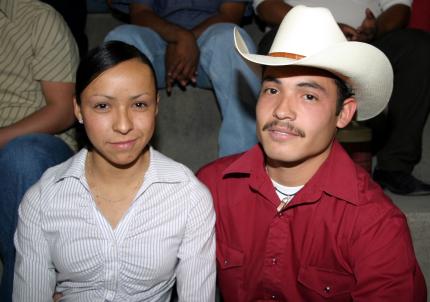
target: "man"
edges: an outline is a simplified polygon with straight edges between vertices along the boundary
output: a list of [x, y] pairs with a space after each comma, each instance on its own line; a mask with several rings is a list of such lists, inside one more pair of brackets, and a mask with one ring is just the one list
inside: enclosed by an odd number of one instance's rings
[[[254, 107], [255, 100], [258, 93], [260, 82], [259, 77], [244, 62], [234, 48], [233, 41], [233, 26], [240, 23], [246, 7], [246, 0], [177, 1], [169, 0], [133, 0], [129, 7], [130, 20], [133, 25], [122, 25], [108, 34], [105, 40], [119, 40], [133, 45], [146, 54], [151, 61], [156, 71], [159, 89], [166, 87], [169, 94], [175, 82], [184, 87], [189, 84], [194, 84], [202, 88], [213, 88], [221, 111], [222, 121], [219, 137], [219, 156], [228, 155], [246, 150], [256, 142], [254, 115], [249, 107]], [[253, 96], [249, 97], [239, 94], [239, 84], [246, 85], [245, 91], [251, 91]], [[243, 29], [241, 31], [248, 45], [253, 50], [253, 42]], [[252, 106], [246, 105], [252, 102]]]
[[[411, 0], [334, 1], [328, 0], [254, 0], [254, 7], [260, 18], [269, 24], [276, 26], [293, 6], [300, 4], [326, 7], [331, 11], [348, 40], [370, 43], [383, 51], [393, 65], [394, 73], [394, 88], [387, 112], [380, 114], [377, 118], [370, 120], [368, 124], [373, 129], [373, 149], [377, 156], [377, 164], [373, 176], [380, 185], [394, 193], [404, 195], [430, 195], [430, 185], [415, 178], [412, 174], [414, 167], [421, 160], [423, 129], [430, 110], [430, 61], [429, 57], [430, 49], [430, 34], [419, 30], [405, 28], [409, 21]], [[265, 54], [270, 46], [277, 27], [261, 40], [259, 53]]]
[[223, 301], [313, 301], [426, 301], [426, 291], [424, 279], [416, 260], [405, 216], [370, 178], [366, 171], [355, 165], [335, 139], [336, 129], [345, 127], [353, 117], [357, 109], [357, 119], [364, 120], [378, 114], [387, 104], [392, 88], [392, 70], [388, 59], [377, 48], [365, 43], [347, 42], [328, 9], [297, 6], [288, 13], [282, 23], [267, 56], [249, 54], [238, 33], [235, 38], [238, 50], [249, 61], [264, 65], [263, 82], [256, 110], [257, 118], [257, 133], [260, 143], [245, 153], [219, 159], [200, 170], [197, 175], [208, 187], [213, 195], [217, 218], [216, 225], [218, 280]]
[[[49, 6], [36, 0], [0, 0], [0, 168], [0, 255], [3, 266], [3, 272], [0, 290], [0, 301], [7, 302], [11, 300], [15, 251], [13, 244], [13, 237], [17, 220], [17, 208], [26, 190], [35, 183], [46, 169], [63, 161], [73, 154], [71, 146], [76, 146], [71, 132], [63, 132], [74, 124], [73, 105], [74, 75], [78, 62], [78, 54], [76, 44], [67, 26], [59, 14]], [[62, 133], [60, 137], [52, 135]]]

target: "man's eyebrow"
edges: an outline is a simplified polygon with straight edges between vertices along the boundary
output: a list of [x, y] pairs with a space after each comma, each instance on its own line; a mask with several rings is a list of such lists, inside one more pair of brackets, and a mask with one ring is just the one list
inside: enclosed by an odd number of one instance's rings
[[327, 90], [322, 86], [316, 82], [314, 81], [307, 81], [305, 82], [301, 82], [296, 85], [299, 87], [306, 87], [316, 89], [322, 91], [323, 93], [327, 93]]
[[274, 82], [278, 84], [282, 83], [281, 82], [278, 78], [268, 75], [269, 76], [265, 76], [263, 79], [263, 82]]

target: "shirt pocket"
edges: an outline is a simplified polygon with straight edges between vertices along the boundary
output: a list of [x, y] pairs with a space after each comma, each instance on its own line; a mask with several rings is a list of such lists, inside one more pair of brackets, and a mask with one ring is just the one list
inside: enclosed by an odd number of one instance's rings
[[[230, 247], [222, 242], [217, 242], [216, 255], [217, 260], [218, 276], [218, 283], [225, 301], [241, 301], [244, 294], [243, 286], [244, 280], [244, 272], [243, 268], [244, 260], [244, 253], [236, 249]], [[228, 297], [227, 299], [224, 297]]]
[[352, 301], [351, 292], [355, 284], [355, 280], [353, 275], [343, 272], [341, 272], [324, 268], [309, 266], [311, 267], [301, 267], [298, 276], [298, 282], [302, 287], [302, 293], [305, 298], [306, 296], [306, 301], [327, 301], [328, 298], [331, 301]]

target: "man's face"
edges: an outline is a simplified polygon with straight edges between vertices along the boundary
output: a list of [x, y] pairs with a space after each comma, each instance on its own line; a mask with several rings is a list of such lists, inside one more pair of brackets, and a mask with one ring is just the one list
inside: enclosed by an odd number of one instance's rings
[[267, 156], [270, 165], [296, 166], [302, 163], [313, 162], [319, 166], [328, 156], [331, 144], [337, 128], [345, 127], [351, 119], [355, 111], [355, 99], [348, 99], [344, 104], [348, 107], [346, 114], [343, 109], [340, 114], [336, 116], [336, 103], [338, 96], [338, 90], [334, 79], [331, 74], [325, 71], [313, 68], [296, 66], [278, 67], [268, 66], [264, 72], [262, 86], [256, 110], [257, 118], [257, 134]]

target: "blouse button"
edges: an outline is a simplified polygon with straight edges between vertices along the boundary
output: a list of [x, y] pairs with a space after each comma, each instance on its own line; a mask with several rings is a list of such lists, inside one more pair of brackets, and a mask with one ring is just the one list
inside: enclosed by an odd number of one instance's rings
[[226, 265], [230, 262], [227, 260], [228, 259], [224, 260], [224, 265]]
[[326, 286], [324, 289], [325, 292], [328, 293], [331, 291], [331, 287], [330, 286]]

